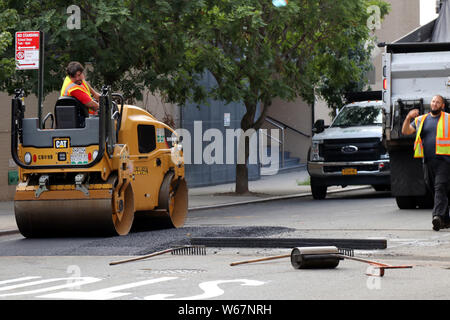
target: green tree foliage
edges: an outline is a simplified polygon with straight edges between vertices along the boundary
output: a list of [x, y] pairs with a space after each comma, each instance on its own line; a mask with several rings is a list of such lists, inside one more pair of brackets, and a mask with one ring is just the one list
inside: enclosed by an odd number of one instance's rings
[[[15, 31], [42, 30], [45, 34], [45, 81], [44, 90], [45, 94], [61, 88], [65, 67], [69, 61], [79, 61], [86, 64], [89, 81], [98, 89], [104, 84], [111, 85], [114, 90], [122, 92], [128, 101], [142, 98], [142, 90], [146, 87], [153, 91], [177, 85], [174, 81], [179, 73], [178, 69], [183, 59], [186, 38], [180, 18], [198, 5], [196, 1], [173, 0], [169, 1], [117, 0], [77, 1], [76, 4], [80, 9], [81, 24], [79, 29], [68, 28], [67, 21], [72, 17], [72, 12], [67, 12], [70, 2], [59, 0], [1, 0], [0, 9], [4, 12], [0, 17], [15, 15], [17, 23], [13, 24], [1, 20], [0, 31], [8, 36], [4, 46], [10, 46], [0, 52], [0, 56], [12, 61], [14, 54], [11, 37]], [[0, 90], [12, 93], [15, 87], [23, 87], [26, 93], [36, 92], [38, 74], [34, 71], [13, 71], [0, 81]], [[172, 101], [182, 95], [172, 93]], [[0, 49], [4, 48], [2, 40]]]
[[[363, 47], [370, 38], [370, 31], [367, 22], [371, 17], [367, 9], [369, 5], [378, 5], [380, 9], [380, 17], [387, 12], [388, 5], [381, 1], [348, 0], [344, 1], [326, 0], [305, 0], [289, 1], [288, 5], [281, 7], [274, 7], [270, 1], [262, 0], [209, 0], [196, 14], [196, 24], [190, 31], [194, 32], [187, 54], [191, 65], [202, 66], [211, 72], [217, 81], [217, 86], [206, 94], [210, 97], [228, 102], [242, 100], [247, 111], [241, 122], [241, 129], [259, 129], [274, 98], [292, 101], [298, 97], [312, 103], [316, 94], [322, 97], [331, 104], [338, 104], [344, 92], [353, 87], [359, 89], [366, 83], [365, 74], [370, 67], [370, 53]], [[246, 165], [237, 165], [237, 175], [236, 192], [243, 193], [248, 191], [248, 171]], [[248, 159], [249, 150], [247, 142], [245, 159]]]
[[8, 8], [4, 0], [0, 0], [0, 71], [0, 82], [2, 82], [9, 78], [14, 72], [15, 65], [14, 58], [8, 57], [4, 55], [8, 48], [12, 45], [13, 41], [13, 34], [9, 30], [13, 29], [16, 24], [18, 20], [18, 16], [15, 10]]

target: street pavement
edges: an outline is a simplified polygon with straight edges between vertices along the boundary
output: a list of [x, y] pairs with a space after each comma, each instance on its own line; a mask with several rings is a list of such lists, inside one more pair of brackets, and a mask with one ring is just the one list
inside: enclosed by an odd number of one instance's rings
[[[107, 300], [112, 299], [138, 300], [142, 299], [225, 300], [261, 300], [270, 304], [274, 300], [356, 299], [360, 300], [407, 299], [419, 299], [436, 300], [447, 299], [450, 279], [447, 275], [450, 265], [450, 229], [434, 232], [431, 227], [431, 213], [430, 209], [400, 210], [388, 192], [376, 192], [367, 186], [347, 192], [348, 188], [335, 188], [325, 201], [312, 200], [307, 186], [297, 186], [309, 177], [306, 172], [301, 171], [269, 177], [250, 183], [251, 196], [239, 197], [233, 195], [233, 184], [203, 188], [192, 188], [190, 193], [191, 209], [184, 228], [131, 233], [126, 237], [94, 238], [23, 239], [19, 234], [0, 237], [0, 300], [69, 299]], [[173, 256], [169, 254], [111, 267], [110, 262], [147, 254], [184, 244], [191, 237], [239, 237], [348, 239], [385, 239], [389, 245], [384, 250], [355, 250], [356, 257], [393, 265], [406, 265], [414, 267], [401, 270], [387, 270], [385, 277], [375, 277], [365, 274], [374, 267], [360, 262], [344, 260], [333, 270], [299, 270], [292, 268], [289, 259], [280, 259], [231, 267], [229, 263], [266, 257], [290, 254], [291, 248], [208, 247], [206, 255]], [[3, 216], [12, 217], [12, 203], [2, 203]], [[273, 201], [233, 206], [244, 199], [248, 201]], [[289, 186], [293, 192], [287, 192]]]
[[[273, 300], [358, 299], [382, 300], [387, 299], [447, 299], [450, 279], [447, 274], [450, 267], [450, 229], [436, 232], [431, 229], [431, 213], [429, 209], [399, 210], [389, 192], [378, 192], [368, 188], [332, 194], [322, 201], [314, 201], [310, 196], [246, 205], [191, 211], [184, 228], [131, 233], [126, 237], [92, 238], [23, 239], [19, 234], [0, 237], [0, 299], [40, 299], [97, 299], [104, 300], [115, 299], [136, 300], [140, 299], [227, 300], [239, 300], [239, 304], [253, 303], [245, 301], [257, 299], [271, 304]], [[290, 254], [291, 248], [208, 247], [205, 255], [163, 255], [111, 267], [109, 263], [174, 247], [174, 242], [182, 244], [191, 237], [249, 237], [280, 238], [387, 239], [388, 247], [382, 250], [355, 250], [356, 257], [393, 265], [412, 265], [411, 269], [387, 270], [385, 277], [374, 277], [366, 275], [371, 266], [356, 261], [342, 260], [337, 268], [328, 270], [300, 270], [292, 268], [288, 258], [260, 262], [230, 267], [231, 262]]]
[[[232, 183], [212, 186], [192, 188], [189, 189], [189, 211], [224, 207], [243, 204], [278, 200], [296, 197], [311, 196], [311, 190], [308, 182], [310, 178], [305, 166], [295, 171], [291, 172], [282, 173], [275, 175], [262, 176], [260, 180], [249, 181], [249, 194], [241, 195], [234, 194], [236, 184]], [[4, 201], [0, 203], [0, 235], [12, 234], [18, 232], [14, 214], [14, 205], [13, 201]], [[360, 186], [349, 186], [345, 188], [338, 186], [333, 186], [328, 188], [329, 193], [345, 191], [362, 188]]]

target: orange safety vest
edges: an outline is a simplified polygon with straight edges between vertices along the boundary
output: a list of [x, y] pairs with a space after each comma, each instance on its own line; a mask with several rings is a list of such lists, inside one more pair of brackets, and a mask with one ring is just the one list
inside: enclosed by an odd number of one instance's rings
[[[72, 96], [71, 93], [76, 90], [80, 90], [84, 92], [90, 96], [92, 96], [90, 92], [89, 87], [85, 81], [83, 79], [81, 85], [75, 84], [77, 83], [72, 82], [69, 76], [66, 76], [66, 77], [62, 86], [60, 94], [62, 96]], [[96, 111], [90, 108], [88, 108], [88, 112], [92, 115], [96, 115], [97, 113]]]
[[[437, 127], [436, 138], [436, 155], [450, 155], [450, 113], [441, 112], [441, 115], [438, 121]], [[429, 114], [428, 114], [417, 117], [415, 120], [415, 124], [417, 129], [416, 134], [416, 138], [414, 144], [414, 158], [423, 158], [424, 155], [422, 141], [420, 135], [423, 127], [424, 121]]]

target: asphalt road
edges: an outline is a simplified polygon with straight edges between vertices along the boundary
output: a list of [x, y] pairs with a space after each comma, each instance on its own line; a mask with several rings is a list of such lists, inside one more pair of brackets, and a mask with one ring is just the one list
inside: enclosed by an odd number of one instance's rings
[[[0, 299], [37, 300], [71, 299], [84, 300], [143, 300], [166, 299], [211, 300], [257, 300], [268, 303], [278, 300], [343, 299], [448, 299], [450, 260], [450, 230], [431, 231], [431, 210], [399, 210], [389, 194], [367, 189], [329, 196], [325, 201], [315, 201], [310, 198], [294, 199], [226, 208], [190, 212], [185, 227], [175, 230], [159, 230], [134, 232], [125, 237], [105, 238], [25, 239], [18, 234], [0, 237]], [[288, 258], [230, 267], [231, 262], [290, 253], [290, 249], [207, 248], [206, 255], [178, 256], [167, 254], [145, 260], [110, 267], [109, 262], [144, 254], [187, 242], [189, 237], [234, 236], [285, 238], [329, 238], [386, 239], [389, 247], [384, 250], [356, 251], [355, 255], [393, 265], [412, 265], [413, 269], [387, 270], [384, 277], [366, 276], [369, 265], [349, 260], [342, 261], [335, 270], [299, 270], [292, 267]]]

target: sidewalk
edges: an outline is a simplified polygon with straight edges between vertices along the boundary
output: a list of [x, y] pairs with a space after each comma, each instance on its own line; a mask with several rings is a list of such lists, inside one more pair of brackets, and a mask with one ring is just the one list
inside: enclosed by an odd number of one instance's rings
[[[260, 180], [249, 182], [249, 187], [250, 193], [247, 195], [238, 195], [234, 194], [235, 187], [234, 183], [203, 187], [193, 188], [189, 188], [189, 211], [236, 205], [246, 203], [269, 201], [286, 198], [307, 196], [311, 195], [309, 183], [309, 175], [305, 168], [301, 168], [297, 171], [268, 176], [262, 176]], [[0, 234], [17, 233], [17, 227], [14, 215], [14, 206], [13, 201], [0, 202]], [[328, 192], [338, 192], [341, 190], [349, 190], [356, 187], [347, 187], [344, 189], [337, 186], [328, 187]]]
[[[234, 194], [235, 188], [235, 183], [223, 184], [214, 186], [200, 187], [189, 189], [189, 206], [190, 210], [194, 210], [204, 208], [209, 208], [212, 206], [226, 206], [243, 203], [265, 201], [302, 195], [310, 195], [309, 176], [305, 167], [293, 172], [282, 173], [275, 175], [265, 176], [261, 176], [261, 179], [254, 181], [249, 181], [249, 189], [250, 193], [246, 195], [238, 195]], [[343, 189], [339, 187], [330, 187], [328, 190]]]

